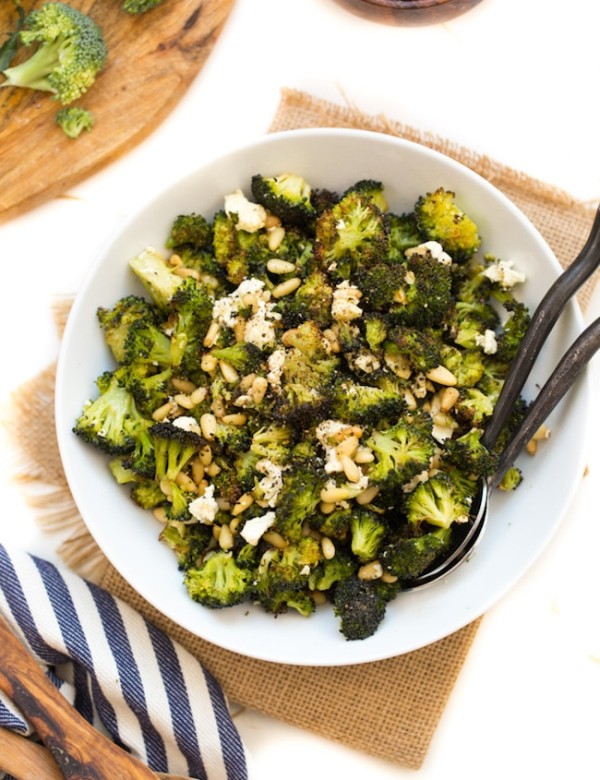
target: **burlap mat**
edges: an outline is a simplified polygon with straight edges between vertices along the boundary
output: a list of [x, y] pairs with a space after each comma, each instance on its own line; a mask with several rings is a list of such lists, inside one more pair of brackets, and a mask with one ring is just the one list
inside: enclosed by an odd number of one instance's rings
[[[220, 682], [232, 701], [377, 757], [415, 769], [421, 766], [447, 701], [474, 638], [479, 621], [424, 649], [396, 658], [363, 665], [335, 668], [285, 666], [245, 658], [191, 636], [148, 605], [109, 565], [85, 529], [72, 500], [62, 470], [54, 431], [53, 410], [54, 372], [53, 365], [15, 393], [6, 424], [21, 461], [17, 475], [29, 500], [36, 508], [41, 523], [50, 528], [68, 528], [69, 533], [59, 552], [71, 567], [94, 580], [136, 608], [199, 657]], [[367, 116], [354, 109], [327, 103], [295, 90], [284, 90], [271, 130], [318, 126], [360, 127], [403, 137], [429, 145], [463, 162], [504, 190], [538, 227], [564, 265], [575, 256], [585, 240], [595, 209], [554, 188], [451, 143], [381, 117]], [[71, 301], [57, 301], [56, 314], [59, 326], [63, 324]], [[579, 299], [584, 305], [591, 289], [590, 282]]]

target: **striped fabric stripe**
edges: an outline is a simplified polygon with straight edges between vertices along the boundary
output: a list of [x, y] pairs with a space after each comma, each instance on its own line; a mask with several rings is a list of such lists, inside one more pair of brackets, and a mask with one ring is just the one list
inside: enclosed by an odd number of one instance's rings
[[[0, 611], [64, 695], [97, 729], [128, 749], [155, 770], [183, 774], [202, 780], [249, 780], [248, 757], [228, 710], [224, 695], [217, 681], [183, 648], [125, 604], [97, 586], [82, 579], [68, 570], [33, 555], [0, 544]], [[0, 725], [25, 734], [31, 733], [29, 725], [12, 703], [0, 692]]]

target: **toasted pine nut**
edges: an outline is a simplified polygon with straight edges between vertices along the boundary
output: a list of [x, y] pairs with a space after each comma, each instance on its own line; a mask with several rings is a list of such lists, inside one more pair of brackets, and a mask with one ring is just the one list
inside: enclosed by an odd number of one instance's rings
[[218, 322], [212, 321], [210, 325], [204, 338], [203, 343], [205, 347], [210, 347], [214, 346], [219, 334], [220, 327]]
[[234, 338], [236, 342], [240, 342], [245, 340], [246, 321], [243, 319], [237, 319], [233, 327]]
[[241, 427], [247, 422], [247, 415], [240, 413], [231, 413], [223, 416], [222, 421], [223, 423]]
[[214, 440], [217, 427], [217, 422], [215, 416], [209, 413], [206, 413], [200, 416], [200, 426], [203, 437], [207, 440], [210, 441]]
[[167, 523], [168, 519], [166, 513], [165, 507], [158, 507], [153, 510], [153, 515], [159, 522], [163, 523]]
[[168, 261], [170, 265], [175, 266], [181, 266], [183, 262], [181, 257], [178, 254], [174, 253], [170, 256]]
[[337, 503], [349, 499], [351, 496], [351, 492], [348, 488], [333, 486], [335, 487], [324, 488], [321, 490], [320, 497], [321, 501], [325, 503]]
[[205, 471], [208, 476], [213, 477], [220, 473], [221, 469], [219, 465], [213, 461], [206, 467]]
[[362, 473], [358, 465], [347, 455], [340, 456], [340, 462], [345, 475], [350, 482], [357, 482], [362, 478]]
[[269, 544], [273, 547], [280, 549], [284, 549], [288, 546], [288, 542], [276, 531], [272, 530], [269, 530], [264, 533], [262, 538]]
[[316, 606], [321, 606], [327, 603], [327, 597], [325, 593], [319, 590], [311, 591], [311, 597], [314, 602]]
[[218, 497], [215, 499], [218, 506], [219, 510], [224, 511], [230, 511], [231, 507], [230, 502], [225, 499], [221, 497]]
[[379, 561], [372, 561], [360, 567], [357, 574], [358, 578], [365, 580], [373, 580], [381, 578], [383, 574], [383, 567]]
[[184, 491], [196, 493], [197, 491], [197, 486], [195, 482], [188, 475], [183, 472], [179, 472], [179, 473], [175, 479], [175, 481]]
[[537, 452], [538, 447], [538, 443], [535, 439], [531, 439], [526, 445], [525, 448], [527, 453], [531, 455], [535, 455]]
[[170, 482], [166, 479], [162, 479], [159, 484], [160, 489], [165, 496], [170, 499], [172, 496], [172, 490]]
[[361, 505], [365, 505], [371, 503], [375, 499], [378, 494], [380, 490], [379, 486], [375, 485], [371, 485], [356, 497], [356, 502]]
[[213, 455], [212, 450], [209, 445], [205, 445], [200, 451], [199, 456], [198, 455], [200, 461], [204, 467], [208, 466], [212, 461]]
[[218, 542], [220, 537], [221, 530], [221, 526], [217, 525], [213, 525], [212, 528], [212, 534], [214, 539]]
[[228, 550], [232, 548], [234, 543], [233, 535], [228, 525], [223, 525], [220, 532], [218, 542], [220, 548], [224, 550]]
[[551, 434], [551, 430], [546, 424], [542, 424], [533, 435], [533, 439], [536, 441], [544, 440], [549, 438]]
[[321, 548], [323, 555], [326, 560], [330, 560], [334, 558], [336, 553], [335, 545], [332, 540], [328, 537], [324, 536], [321, 540]]
[[274, 214], [268, 213], [265, 220], [265, 227], [267, 230], [281, 225], [281, 219]]
[[221, 419], [225, 413], [225, 406], [222, 398], [216, 397], [211, 404], [211, 410], [215, 417]]
[[253, 504], [254, 500], [253, 496], [249, 493], [244, 493], [238, 500], [231, 511], [232, 515], [236, 516], [242, 513], [247, 509]]
[[457, 378], [452, 372], [443, 365], [439, 365], [426, 373], [426, 377], [431, 381], [445, 386], [455, 386], [457, 383]]
[[373, 452], [369, 448], [365, 446], [360, 446], [357, 450], [354, 456], [354, 461], [358, 464], [363, 464], [370, 463], [374, 461], [374, 456]]
[[296, 291], [301, 284], [301, 279], [297, 277], [293, 277], [275, 286], [272, 291], [272, 295], [274, 298], [278, 298], [286, 296]]
[[172, 377], [171, 381], [175, 389], [182, 393], [191, 394], [196, 388], [195, 384], [189, 380], [178, 377]]
[[194, 404], [189, 395], [183, 394], [184, 393], [179, 393], [174, 396], [173, 400], [181, 407], [188, 410], [193, 408]]
[[217, 359], [213, 355], [209, 354], [204, 354], [201, 359], [201, 363], [200, 365], [202, 370], [209, 374], [213, 374], [216, 370], [218, 363]]
[[222, 375], [226, 382], [231, 383], [237, 382], [239, 379], [239, 375], [237, 371], [231, 364], [224, 360], [220, 360], [219, 365]]
[[336, 448], [337, 455], [341, 458], [345, 456], [353, 458], [357, 451], [359, 446], [359, 441], [358, 437], [351, 435], [342, 441]]
[[184, 267], [185, 266], [178, 266], [173, 270], [173, 274], [178, 276], [182, 278], [193, 278], [198, 281], [200, 280], [200, 274], [198, 270]]
[[383, 571], [381, 578], [383, 582], [391, 584], [397, 582], [398, 578], [397, 576], [387, 571]]
[[164, 404], [156, 409], [152, 414], [153, 420], [157, 421], [161, 421], [165, 419], [176, 409], [176, 405], [174, 401], [170, 400]]
[[194, 406], [198, 405], [204, 401], [208, 393], [207, 387], [198, 387], [190, 393], [190, 398]]
[[334, 354], [341, 352], [341, 346], [338, 338], [335, 332], [331, 329], [325, 329], [322, 334], [325, 342], [326, 348], [329, 353]]
[[251, 373], [241, 378], [240, 383], [240, 389], [244, 392], [248, 391], [252, 386], [256, 378], [257, 378], [255, 373]]
[[267, 270], [272, 273], [277, 274], [286, 274], [294, 272], [296, 268], [295, 264], [288, 261], [277, 258], [270, 258], [267, 263]]
[[260, 404], [264, 398], [265, 395], [268, 388], [268, 380], [264, 377], [256, 377], [250, 389], [250, 393], [255, 404]]
[[321, 502], [319, 506], [319, 509], [322, 514], [329, 514], [333, 512], [336, 508], [335, 504], [333, 503]]
[[191, 469], [192, 479], [198, 487], [204, 478], [204, 465], [199, 458], [195, 458], [191, 464]]
[[271, 251], [275, 251], [281, 244], [285, 236], [285, 229], [281, 225], [268, 229], [268, 235], [267, 240], [268, 246]]

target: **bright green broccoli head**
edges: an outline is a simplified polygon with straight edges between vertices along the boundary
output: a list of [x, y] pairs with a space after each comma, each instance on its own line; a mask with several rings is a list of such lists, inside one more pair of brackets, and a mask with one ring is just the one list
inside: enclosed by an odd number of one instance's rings
[[448, 321], [449, 331], [454, 344], [467, 349], [477, 349], [485, 340], [486, 330], [495, 333], [500, 321], [498, 313], [489, 302], [467, 302], [457, 301], [449, 314]]
[[415, 215], [412, 213], [398, 215], [389, 212], [384, 216], [389, 237], [389, 249], [387, 262], [393, 264], [404, 262], [406, 250], [421, 244], [423, 237], [418, 229]]
[[66, 3], [58, 2], [48, 2], [26, 16], [24, 27], [20, 33], [20, 42], [26, 46], [37, 44], [37, 48], [30, 58], [18, 65], [5, 69], [3, 73], [6, 78], [2, 86], [24, 87], [53, 93], [55, 99], [66, 105], [78, 99], [92, 86], [106, 62], [108, 52], [101, 29], [88, 15]]
[[152, 247], [148, 247], [139, 254], [130, 260], [129, 265], [131, 269], [147, 291], [155, 305], [161, 309], [167, 309], [175, 293], [185, 282], [184, 278], [174, 273], [174, 269], [168, 266], [163, 255]]
[[447, 462], [468, 473], [481, 477], [486, 477], [493, 473], [496, 463], [496, 459], [493, 453], [485, 447], [481, 440], [484, 432], [484, 428], [472, 428], [464, 434], [456, 438], [449, 439], [444, 442], [444, 457]]
[[434, 441], [431, 436], [431, 428], [424, 421], [420, 424], [402, 421], [384, 431], [374, 431], [366, 442], [373, 452], [375, 460], [369, 470], [369, 481], [375, 484], [389, 487], [393, 490], [398, 489], [418, 474], [429, 468], [431, 459], [435, 450]]
[[251, 177], [251, 189], [254, 199], [268, 211], [281, 219], [285, 225], [308, 225], [314, 217], [315, 211], [311, 201], [311, 188], [307, 181], [297, 174], [291, 173], [283, 173], [276, 176], [269, 177], [258, 174]]
[[334, 262], [333, 275], [341, 279], [348, 279], [360, 267], [367, 267], [376, 264], [386, 257], [388, 250], [388, 239], [386, 226], [382, 213], [369, 197], [365, 197], [352, 190], [330, 209], [322, 213], [317, 219], [316, 226], [315, 254], [324, 268], [331, 268]]
[[415, 211], [418, 228], [428, 239], [439, 242], [450, 255], [455, 262], [463, 262], [472, 256], [481, 244], [477, 226], [473, 221], [455, 202], [455, 192], [439, 188], [435, 191], [419, 197], [415, 205]]
[[284, 550], [270, 549], [263, 555], [259, 565], [256, 586], [258, 601], [268, 613], [280, 614], [292, 609], [304, 616], [310, 615], [315, 610], [315, 604], [309, 593], [309, 577], [323, 558], [319, 543], [311, 537], [303, 537], [296, 542], [287, 546]]
[[469, 499], [446, 472], [439, 472], [426, 481], [419, 483], [405, 498], [405, 510], [409, 524], [418, 530], [423, 526], [434, 526], [442, 528], [448, 528], [455, 522], [466, 522], [469, 515]]
[[150, 427], [149, 432], [154, 444], [156, 464], [156, 478], [159, 483], [164, 479], [174, 482], [180, 473], [205, 444], [205, 440], [197, 433], [170, 422], [157, 422]]
[[56, 113], [55, 120], [57, 124], [69, 138], [77, 138], [85, 131], [90, 132], [94, 124], [94, 117], [90, 111], [78, 106], [65, 106]]
[[353, 512], [350, 522], [350, 543], [352, 552], [359, 562], [364, 563], [376, 560], [387, 530], [387, 525], [378, 514], [365, 508]]
[[177, 216], [172, 225], [168, 236], [165, 245], [168, 249], [178, 250], [185, 247], [190, 247], [194, 249], [209, 249], [212, 245], [213, 236], [212, 231], [212, 227], [206, 218], [202, 215], [194, 213], [188, 213]]
[[184, 582], [189, 594], [194, 601], [211, 608], [224, 608], [234, 606], [250, 599], [253, 593], [253, 572], [249, 569], [238, 566], [234, 557], [231, 552], [219, 550], [206, 557], [202, 565], [190, 567], [185, 573]]
[[96, 314], [106, 342], [117, 362], [124, 362], [126, 350], [125, 344], [131, 327], [135, 322], [149, 323], [154, 327], [158, 320], [157, 311], [146, 299], [135, 295], [128, 295], [118, 300], [112, 308], [98, 307]]

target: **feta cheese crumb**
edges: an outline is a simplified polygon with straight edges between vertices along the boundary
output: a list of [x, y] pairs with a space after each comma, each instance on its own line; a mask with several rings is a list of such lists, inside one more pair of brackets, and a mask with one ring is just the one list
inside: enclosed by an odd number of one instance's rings
[[241, 309], [246, 308], [243, 300], [246, 295], [255, 295], [256, 303], [253, 313], [247, 320], [244, 327], [244, 340], [262, 349], [264, 347], [276, 341], [275, 323], [281, 319], [281, 315], [275, 311], [275, 304], [270, 301], [270, 293], [264, 289], [264, 282], [254, 278], [243, 281], [233, 292], [228, 295], [216, 300], [213, 305], [213, 319], [217, 324], [233, 329], [239, 321]]
[[337, 285], [333, 292], [333, 300], [331, 310], [332, 317], [336, 320], [341, 321], [347, 321], [358, 318], [362, 315], [363, 311], [358, 304], [362, 296], [362, 292], [355, 285], [351, 285], [348, 281], [343, 281]]
[[277, 390], [281, 388], [281, 381], [283, 368], [286, 357], [286, 350], [281, 348], [274, 351], [269, 357], [267, 361], [267, 365], [269, 370], [266, 377], [269, 384], [272, 388]]
[[452, 265], [452, 258], [444, 251], [442, 246], [439, 242], [433, 241], [428, 241], [406, 250], [405, 255], [409, 258], [414, 255], [426, 256], [428, 254], [439, 262], [445, 265]]
[[189, 504], [188, 508], [193, 517], [203, 524], [212, 525], [218, 511], [218, 505], [214, 495], [215, 485], [210, 485], [205, 488], [203, 495], [195, 499]]
[[239, 189], [225, 197], [224, 205], [224, 209], [227, 214], [237, 214], [238, 218], [236, 226], [237, 230], [243, 230], [249, 232], [255, 232], [265, 227], [267, 214], [263, 206], [248, 200], [240, 189]]
[[362, 350], [356, 353], [348, 353], [347, 357], [350, 367], [368, 374], [377, 371], [381, 366], [380, 360], [372, 353], [366, 350]]
[[498, 346], [495, 331], [488, 329], [482, 334], [477, 334], [475, 339], [476, 345], [481, 347], [485, 354], [491, 355], [496, 353]]
[[245, 541], [251, 545], [256, 546], [264, 534], [275, 522], [276, 516], [274, 511], [270, 511], [261, 516], [252, 518], [246, 521], [239, 533]]
[[258, 487], [267, 506], [272, 507], [276, 506], [279, 495], [283, 486], [283, 472], [286, 468], [277, 464], [266, 458], [263, 458], [256, 463], [255, 468], [258, 472], [265, 475], [258, 483]]
[[325, 470], [326, 474], [339, 473], [343, 472], [343, 466], [337, 454], [337, 446], [341, 440], [337, 437], [340, 432], [349, 427], [348, 424], [337, 420], [328, 419], [321, 422], [317, 427], [315, 433], [317, 439], [325, 451]]
[[202, 435], [200, 426], [196, 419], [190, 416], [182, 416], [174, 419], [172, 424], [177, 427], [188, 432], [192, 432], [197, 434]]
[[483, 275], [493, 281], [498, 283], [505, 289], [511, 288], [519, 283], [523, 283], [526, 279], [525, 274], [515, 269], [513, 261], [507, 261], [500, 260], [490, 265], [483, 271]]

